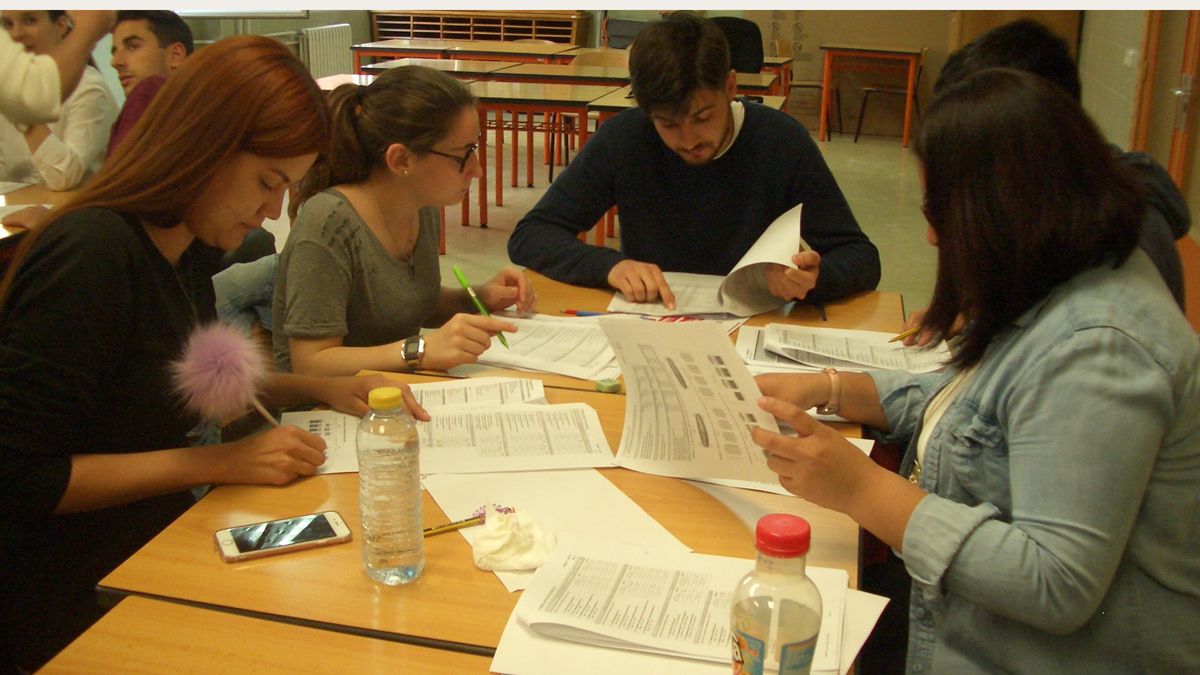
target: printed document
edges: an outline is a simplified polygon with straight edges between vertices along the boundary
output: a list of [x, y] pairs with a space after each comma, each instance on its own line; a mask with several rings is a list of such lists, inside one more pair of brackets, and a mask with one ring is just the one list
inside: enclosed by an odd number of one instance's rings
[[729, 314], [746, 317], [774, 309], [785, 304], [785, 300], [764, 294], [763, 267], [773, 263], [795, 268], [791, 260], [793, 255], [808, 248], [801, 235], [801, 218], [802, 204], [798, 204], [772, 222], [759, 238], [726, 276], [707, 275], [664, 271], [664, 276], [676, 298], [676, 308], [668, 311], [660, 302], [638, 303], [627, 300], [621, 293], [615, 294], [607, 311], [652, 315], [657, 316], [703, 314]]
[[803, 364], [820, 368], [831, 367], [862, 370], [869, 369], [900, 369], [912, 372], [931, 372], [943, 367], [951, 356], [944, 341], [930, 349], [904, 346], [901, 342], [889, 342], [895, 335], [884, 332], [810, 327], [780, 324], [767, 324], [764, 341], [767, 350]]
[[[456, 475], [445, 474], [424, 477], [423, 484], [450, 521], [471, 517], [485, 505], [512, 508], [532, 519], [545, 534], [556, 536], [560, 545], [568, 545], [576, 539], [590, 539], [600, 532], [622, 543], [657, 550], [688, 552], [688, 548], [610, 481], [593, 469], [545, 472], [520, 472]], [[496, 575], [510, 592], [526, 588], [537, 570], [522, 571], [496, 571]], [[457, 530], [472, 545], [478, 528], [470, 527]]]
[[419, 383], [410, 385], [413, 395], [421, 405], [427, 409], [459, 405], [478, 405], [485, 404], [498, 405], [514, 403], [546, 403], [543, 383], [539, 379], [512, 377], [481, 377], [449, 380], [442, 382]]
[[[602, 646], [728, 663], [730, 658], [730, 602], [737, 582], [755, 566], [753, 560], [689, 553], [642, 549], [613, 542], [593, 539], [559, 545], [535, 576], [514, 610], [518, 621], [544, 636]], [[838, 670], [842, 627], [848, 576], [845, 570], [809, 567], [807, 571], [822, 596], [822, 621], [812, 670]]]
[[[453, 407], [431, 410], [432, 421], [416, 423], [421, 450], [420, 463], [422, 474], [451, 473], [471, 473], [613, 466], [615, 462], [594, 409], [582, 402], [553, 405], [522, 404], [485, 407]], [[357, 471], [356, 436], [359, 418], [335, 411], [286, 412], [281, 422], [298, 426], [322, 437], [326, 442], [326, 462], [318, 469], [317, 474]]]
[[479, 363], [521, 369], [562, 374], [582, 379], [618, 378], [620, 374], [614, 363], [614, 355], [602, 331], [594, 323], [574, 321], [574, 317], [529, 319], [504, 317], [518, 326], [518, 332], [505, 334], [510, 348], [503, 347], [495, 336], [491, 346], [479, 357]]
[[756, 426], [779, 432], [775, 418], [756, 407], [761, 393], [723, 330], [709, 322], [668, 324], [646, 321], [627, 321], [601, 317], [599, 324], [608, 336], [625, 377], [627, 393], [625, 421], [617, 461], [620, 466], [643, 472], [772, 491], [782, 491], [776, 474], [768, 468], [761, 449], [752, 441], [749, 430]]

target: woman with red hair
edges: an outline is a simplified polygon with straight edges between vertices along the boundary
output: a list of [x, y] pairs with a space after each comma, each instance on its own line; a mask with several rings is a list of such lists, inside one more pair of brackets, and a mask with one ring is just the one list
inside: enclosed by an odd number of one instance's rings
[[[143, 118], [93, 180], [46, 225], [28, 233], [0, 287], [0, 509], [6, 515], [0, 528], [0, 633], [7, 644], [2, 664], [34, 670], [101, 615], [93, 589], [98, 580], [194, 503], [189, 488], [212, 483], [283, 484], [314, 472], [324, 459], [322, 439], [296, 427], [279, 427], [236, 442], [189, 448], [188, 433], [199, 421], [173, 392], [170, 369], [196, 325], [215, 319], [212, 278], [223, 252], [237, 247], [247, 233], [279, 214], [284, 192], [305, 174], [330, 137], [326, 100], [302, 65], [283, 45], [270, 39], [248, 36], [226, 39], [199, 51], [168, 81]], [[288, 375], [269, 378], [264, 396], [276, 405], [316, 398], [350, 413], [363, 412], [367, 390], [380, 383], [369, 378], [304, 378]]]

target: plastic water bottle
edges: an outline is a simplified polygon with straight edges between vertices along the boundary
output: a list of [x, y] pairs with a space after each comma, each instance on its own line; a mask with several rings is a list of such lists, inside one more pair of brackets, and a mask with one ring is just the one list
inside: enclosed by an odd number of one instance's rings
[[423, 519], [419, 464], [419, 441], [414, 422], [404, 405], [401, 390], [396, 387], [380, 387], [369, 391], [370, 410], [361, 420], [357, 433], [357, 455], [359, 466], [359, 493], [362, 530], [361, 554], [366, 573], [375, 581], [388, 585], [406, 584], [416, 579], [423, 569]]
[[818, 589], [806, 573], [806, 555], [810, 547], [811, 530], [807, 520], [787, 514], [771, 514], [760, 518], [756, 528], [757, 561], [755, 569], [742, 578], [735, 589], [731, 603], [731, 619], [733, 670], [734, 674], [760, 675], [767, 672], [788, 675], [808, 674], [811, 668], [821, 623], [822, 601]]

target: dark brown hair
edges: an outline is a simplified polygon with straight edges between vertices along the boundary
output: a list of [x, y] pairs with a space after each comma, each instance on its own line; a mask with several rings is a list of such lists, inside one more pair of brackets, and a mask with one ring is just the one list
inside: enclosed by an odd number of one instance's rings
[[730, 70], [730, 52], [726, 36], [715, 23], [692, 12], [682, 11], [670, 14], [665, 20], [651, 23], [641, 30], [630, 48], [629, 63], [632, 90], [640, 109], [648, 115], [654, 112], [673, 114], [685, 113], [693, 95], [700, 89], [723, 89]]
[[351, 84], [341, 85], [330, 94], [333, 130], [332, 140], [328, 151], [321, 154], [301, 183], [288, 211], [294, 219], [301, 204], [315, 194], [333, 185], [357, 182], [367, 178], [372, 168], [383, 163], [386, 150], [392, 143], [401, 143], [418, 156], [427, 152], [450, 133], [459, 111], [476, 105], [477, 99], [464, 83], [440, 71], [420, 66], [402, 66], [386, 71], [367, 86]]
[[1103, 138], [1077, 102], [1062, 89], [1031, 73], [1009, 69], [982, 70], [947, 88], [928, 109], [914, 147], [925, 171], [925, 212], [938, 238], [938, 267], [933, 300], [922, 325], [937, 335], [946, 335], [960, 313], [968, 323], [955, 342], [954, 364], [966, 368], [979, 362], [992, 339], [1057, 286], [1085, 270], [1101, 264], [1120, 265], [1135, 248], [1141, 225], [1142, 202], [1137, 182], [1116, 165]]

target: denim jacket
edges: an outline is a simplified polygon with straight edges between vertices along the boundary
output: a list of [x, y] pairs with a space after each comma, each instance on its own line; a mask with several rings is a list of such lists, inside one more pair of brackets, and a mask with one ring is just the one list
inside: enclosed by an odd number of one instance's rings
[[[951, 404], [928, 441], [919, 484], [929, 493], [914, 510], [903, 537], [903, 557], [912, 580], [908, 672], [1129, 673], [1175, 673], [1200, 669], [1200, 372], [1200, 345], [1149, 259], [1138, 249], [1123, 266], [1093, 268], [1064, 283], [993, 340], [966, 389]], [[886, 437], [909, 443], [900, 473], [911, 472], [923, 411], [930, 398], [954, 373], [915, 375], [903, 372], [872, 373], [891, 431]]]

